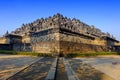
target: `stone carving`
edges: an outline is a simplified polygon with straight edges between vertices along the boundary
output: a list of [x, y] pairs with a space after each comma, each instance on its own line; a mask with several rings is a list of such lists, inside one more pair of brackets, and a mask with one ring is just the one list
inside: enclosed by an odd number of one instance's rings
[[[25, 40], [27, 42], [25, 43], [30, 43], [33, 48], [33, 52], [34, 51], [36, 47], [37, 47], [37, 51], [38, 50], [42, 49], [46, 51], [47, 50], [41, 47], [40, 46], [45, 44], [49, 44], [48, 51], [49, 52], [55, 46], [57, 46], [58, 51], [60, 51], [59, 48], [60, 46], [57, 45], [61, 45], [60, 42], [60, 41], [64, 43], [64, 41], [74, 43], [81, 44], [85, 43], [83, 44], [102, 45], [106, 45], [104, 41], [104, 36], [106, 36], [110, 38], [114, 39], [116, 38], [109, 33], [105, 33], [101, 31], [101, 30], [97, 28], [93, 25], [91, 25], [91, 26], [75, 18], [72, 19], [65, 17], [62, 15], [58, 13], [52, 16], [47, 17], [49, 18], [44, 18], [38, 19], [30, 23], [24, 24], [22, 24], [20, 28], [18, 28], [14, 31], [13, 31], [9, 34], [14, 35], [21, 36], [22, 40], [21, 44], [22, 42], [23, 44]], [[0, 41], [4, 42], [6, 41], [1, 39]], [[20, 41], [16, 39], [18, 38], [14, 38], [18, 41]], [[8, 34], [10, 33], [5, 33]], [[37, 46], [35, 45], [39, 45]], [[99, 40], [96, 40], [97, 39]]]

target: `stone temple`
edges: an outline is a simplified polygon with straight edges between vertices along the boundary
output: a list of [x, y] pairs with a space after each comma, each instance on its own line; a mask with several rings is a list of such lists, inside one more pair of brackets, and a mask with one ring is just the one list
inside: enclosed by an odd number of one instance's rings
[[79, 20], [74, 18], [72, 19], [65, 17], [62, 15], [58, 13], [54, 15], [44, 19], [45, 18], [38, 19], [32, 23], [24, 24], [19, 28], [18, 28], [10, 33], [7, 32], [4, 36], [0, 38], [0, 49], [14, 50], [17, 51], [30, 51], [42, 53], [65, 53], [63, 54], [70, 53], [89, 52], [99, 52], [112, 51], [116, 51], [119, 49], [115, 47], [115, 44], [119, 42], [119, 41], [116, 40], [115, 37], [111, 36], [109, 33], [105, 33], [103, 32], [99, 29], [94, 27], [93, 25], [91, 26]]

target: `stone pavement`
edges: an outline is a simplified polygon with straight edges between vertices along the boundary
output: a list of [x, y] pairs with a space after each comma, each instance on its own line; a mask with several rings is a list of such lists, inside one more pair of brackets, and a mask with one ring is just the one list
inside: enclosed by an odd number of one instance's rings
[[59, 58], [58, 63], [58, 67], [56, 73], [56, 79], [54, 80], [69, 80], [67, 75], [65, 66], [63, 60], [63, 58]]
[[9, 77], [13, 75], [19, 71], [23, 69], [27, 66], [40, 59], [41, 58], [28, 56], [13, 55], [6, 55], [0, 54], [0, 80], [5, 80]]
[[67, 59], [69, 62], [72, 68], [75, 72], [76, 74], [79, 78], [79, 80], [114, 80], [114, 79], [107, 75], [103, 73], [98, 70], [97, 70], [89, 65], [85, 63], [83, 63], [85, 62], [80, 59]]
[[[37, 57], [24, 56], [12, 55], [0, 55], [0, 80], [36, 80], [120, 80], [119, 78], [120, 66], [120, 57], [118, 56], [104, 56], [88, 58], [55, 58], [45, 57], [41, 58]], [[50, 77], [51, 79], [48, 78]], [[16, 75], [13, 75], [14, 74]]]
[[106, 74], [116, 80], [120, 80], [120, 56], [114, 55], [109, 56], [111, 55], [107, 56], [103, 56], [90, 58], [76, 58], [77, 62], [82, 61], [87, 64], [88, 64], [97, 70], [98, 70]]
[[47, 58], [43, 58], [33, 64], [20, 72], [6, 80], [45, 80], [45, 79], [47, 75], [47, 73], [48, 73], [52, 63], [54, 60], [54, 58], [49, 58], [45, 57]]

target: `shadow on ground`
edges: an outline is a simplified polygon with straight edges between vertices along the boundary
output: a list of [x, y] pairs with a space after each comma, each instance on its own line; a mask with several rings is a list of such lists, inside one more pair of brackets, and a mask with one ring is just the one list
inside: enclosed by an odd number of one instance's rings
[[109, 76], [95, 69], [89, 65], [85, 63], [84, 64], [81, 60], [75, 59], [69, 59], [69, 63], [70, 63], [72, 68], [76, 73], [80, 80], [115, 80], [113, 79]]

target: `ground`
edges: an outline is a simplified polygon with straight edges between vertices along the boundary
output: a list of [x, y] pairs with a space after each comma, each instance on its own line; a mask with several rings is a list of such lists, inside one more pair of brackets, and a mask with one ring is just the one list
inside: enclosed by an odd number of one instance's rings
[[17, 72], [23, 69], [27, 66], [31, 64], [33, 62], [38, 60], [40, 58], [36, 57], [27, 56], [15, 55], [6, 55], [0, 54], [0, 80], [4, 80]]
[[[54, 62], [55, 58], [45, 57], [33, 57], [29, 56], [11, 55], [4, 55], [0, 54], [0, 80], [6, 80], [8, 77], [8, 80], [45, 80], [47, 75], [51, 68], [52, 63]], [[95, 57], [73, 58], [64, 58], [65, 61], [67, 61], [71, 68], [75, 73], [77, 77], [81, 80], [120, 80], [120, 73], [119, 75], [120, 69], [120, 56], [117, 56], [113, 55], [111, 56], [103, 56]], [[68, 73], [64, 64], [63, 58], [59, 58], [58, 64], [57, 66], [55, 80], [68, 80], [69, 75], [66, 73]], [[65, 77], [62, 77], [63, 76]]]
[[76, 58], [76, 60], [80, 60], [87, 64], [91, 66], [97, 70], [98, 70], [106, 74], [116, 80], [120, 80], [120, 73], [119, 75], [120, 69], [120, 56], [110, 55], [112, 56], [108, 55], [110, 56], [102, 56], [90, 58]]

